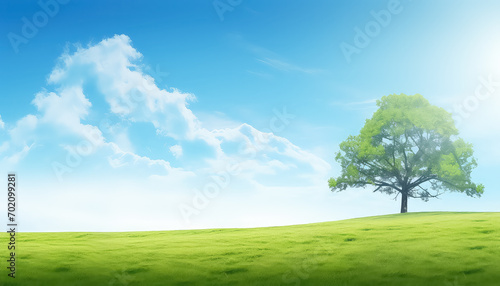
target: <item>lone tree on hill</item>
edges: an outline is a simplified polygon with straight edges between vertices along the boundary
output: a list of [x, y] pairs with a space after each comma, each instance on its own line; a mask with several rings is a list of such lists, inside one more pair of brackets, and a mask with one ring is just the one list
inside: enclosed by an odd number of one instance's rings
[[472, 197], [480, 197], [484, 190], [484, 186], [474, 184], [471, 180], [471, 170], [477, 166], [473, 153], [472, 145], [457, 137], [458, 133], [450, 114], [443, 109], [432, 105], [422, 96], [418, 94], [411, 96], [396, 94], [382, 97], [377, 103], [378, 109], [371, 119], [366, 120], [365, 125], [358, 136], [350, 136], [340, 144], [340, 150], [336, 155], [336, 160], [341, 164], [342, 172], [338, 178], [330, 178], [328, 182], [332, 191], [342, 191], [349, 187], [358, 187], [375, 186], [374, 192], [380, 191], [389, 194], [401, 195], [401, 213], [406, 213], [408, 209], [408, 197], [415, 198], [420, 198], [425, 201], [439, 196], [445, 191], [455, 191], [464, 193]]

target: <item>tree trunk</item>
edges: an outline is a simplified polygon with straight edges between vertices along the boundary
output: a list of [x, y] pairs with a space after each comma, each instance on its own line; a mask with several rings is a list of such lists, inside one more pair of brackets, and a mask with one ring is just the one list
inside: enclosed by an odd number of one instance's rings
[[407, 213], [408, 207], [408, 197], [407, 192], [403, 192], [405, 191], [401, 192], [402, 197], [401, 200], [401, 213]]

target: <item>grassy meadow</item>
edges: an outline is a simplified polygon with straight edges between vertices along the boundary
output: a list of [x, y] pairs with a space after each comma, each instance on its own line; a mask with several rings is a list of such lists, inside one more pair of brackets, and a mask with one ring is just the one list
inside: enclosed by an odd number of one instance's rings
[[245, 229], [221, 229], [174, 231], [95, 233], [17, 233], [17, 271], [15, 280], [7, 276], [7, 233], [1, 233], [0, 238], [2, 267], [0, 285], [232, 285], [452, 285], [500, 285], [500, 213], [444, 213], [408, 213], [293, 226]]

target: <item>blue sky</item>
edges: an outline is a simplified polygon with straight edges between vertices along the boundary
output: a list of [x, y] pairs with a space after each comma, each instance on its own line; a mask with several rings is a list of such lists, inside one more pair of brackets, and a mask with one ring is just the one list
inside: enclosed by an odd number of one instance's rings
[[[2, 91], [0, 99], [0, 165], [2, 172], [17, 171], [20, 181], [20, 214], [22, 231], [88, 231], [204, 228], [209, 227], [247, 227], [304, 223], [399, 212], [399, 204], [390, 197], [364, 189], [335, 193], [329, 191], [326, 180], [340, 171], [333, 157], [341, 141], [357, 133], [376, 109], [375, 100], [392, 93], [422, 94], [432, 103], [452, 112], [463, 138], [474, 144], [479, 166], [473, 173], [474, 180], [487, 186], [482, 199], [473, 199], [460, 194], [445, 194], [442, 199], [425, 203], [414, 199], [409, 202], [409, 211], [448, 210], [499, 211], [500, 196], [496, 176], [499, 172], [500, 108], [500, 4], [495, 1], [333, 1], [110, 1], [42, 1], [38, 4], [30, 1], [9, 1], [0, 8], [0, 75]], [[346, 54], [346, 45], [357, 52]]]

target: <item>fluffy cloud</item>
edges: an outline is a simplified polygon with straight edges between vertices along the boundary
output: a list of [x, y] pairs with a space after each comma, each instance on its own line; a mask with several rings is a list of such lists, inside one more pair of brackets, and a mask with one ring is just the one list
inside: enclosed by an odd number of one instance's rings
[[1, 117], [1, 114], [0, 116], [0, 129], [3, 129], [5, 127], [5, 123], [3, 121]]
[[[330, 167], [325, 161], [295, 145], [285, 138], [258, 130], [247, 124], [241, 124], [235, 127], [207, 129], [188, 106], [197, 100], [194, 95], [175, 89], [160, 89], [153, 78], [143, 71], [141, 60], [142, 55], [132, 47], [130, 39], [124, 35], [118, 35], [85, 48], [79, 47], [73, 52], [64, 52], [49, 77], [47, 87], [36, 94], [32, 103], [37, 108], [38, 114], [29, 114], [22, 118], [9, 130], [9, 141], [1, 145], [0, 154], [3, 158], [0, 163], [10, 169], [14, 166], [39, 171], [44, 185], [56, 184], [50, 187], [54, 196], [59, 196], [61, 212], [70, 214], [72, 209], [64, 207], [85, 196], [85, 189], [100, 193], [115, 204], [128, 204], [138, 200], [132, 198], [154, 198], [157, 202], [163, 197], [169, 209], [154, 209], [159, 217], [169, 216], [172, 225], [188, 227], [176, 206], [191, 203], [197, 194], [192, 190], [205, 188], [215, 174], [221, 174], [231, 168], [239, 172], [226, 176], [220, 195], [212, 197], [215, 207], [218, 201], [239, 201], [231, 208], [196, 208], [200, 221], [212, 220], [211, 226], [228, 224], [228, 216], [232, 209], [244, 204], [248, 198], [264, 192], [279, 192], [286, 189], [288, 195], [303, 194], [304, 190], [311, 192], [323, 192]], [[135, 145], [127, 130], [139, 124], [152, 126], [156, 133], [148, 135], [148, 140], [178, 143], [165, 145], [170, 152], [153, 152], [147, 155]], [[129, 224], [112, 230], [141, 229], [140, 221], [129, 220]], [[55, 221], [51, 229], [66, 230], [68, 225], [62, 221]], [[103, 209], [101, 216], [111, 219], [115, 215]], [[91, 210], [80, 204], [80, 214]], [[250, 212], [258, 211], [257, 201]], [[32, 196], [26, 196], [30, 201], [37, 190], [32, 189]], [[109, 194], [118, 194], [121, 189], [126, 196]], [[175, 224], [171, 221], [173, 216], [177, 217]], [[165, 226], [159, 222], [156, 228]], [[0, 118], [0, 127], [5, 126]]]
[[49, 83], [65, 86], [81, 86], [86, 83], [95, 83], [98, 89], [109, 104], [111, 112], [134, 122], [151, 122], [157, 129], [158, 133], [178, 139], [195, 139], [200, 123], [188, 107], [188, 103], [195, 100], [195, 96], [191, 94], [182, 92], [176, 89], [169, 91], [161, 89], [156, 86], [153, 78], [142, 71], [139, 61], [142, 55], [132, 47], [130, 39], [123, 34], [103, 41], [87, 48], [79, 48], [72, 54], [66, 53], [60, 58], [58, 66], [53, 70], [49, 77]]

